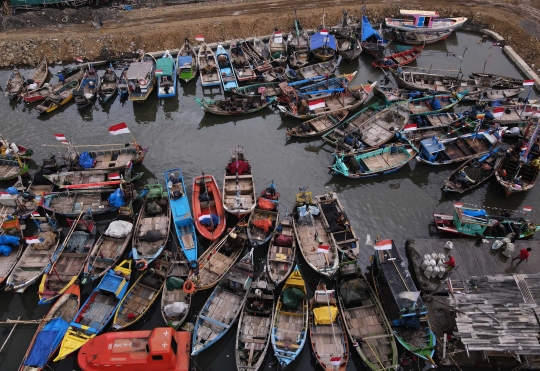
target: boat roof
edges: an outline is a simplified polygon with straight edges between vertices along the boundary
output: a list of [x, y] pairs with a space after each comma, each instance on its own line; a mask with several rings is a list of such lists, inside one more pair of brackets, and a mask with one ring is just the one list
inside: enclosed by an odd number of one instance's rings
[[163, 57], [159, 59], [158, 59], [156, 63], [156, 70], [162, 70], [161, 74], [167, 76], [172, 76], [173, 73], [174, 61], [172, 58], [167, 57]]
[[431, 11], [415, 10], [400, 10], [400, 14], [403, 15], [410, 15], [415, 16], [413, 15], [424, 16], [433, 16], [438, 17], [439, 15], [439, 13], [435, 11]]
[[127, 72], [127, 79], [131, 79], [144, 78], [148, 75], [147, 74], [151, 72], [153, 68], [153, 62], [147, 61], [145, 62], [137, 62], [131, 63]]
[[325, 46], [334, 50], [338, 49], [337, 48], [335, 36], [331, 35], [323, 35], [319, 33], [316, 33], [310, 36], [310, 47], [312, 50], [320, 48]]

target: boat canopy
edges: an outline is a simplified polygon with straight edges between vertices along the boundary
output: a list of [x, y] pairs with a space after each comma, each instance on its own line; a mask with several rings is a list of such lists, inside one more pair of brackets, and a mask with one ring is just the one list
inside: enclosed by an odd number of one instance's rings
[[151, 72], [153, 67], [153, 63], [148, 61], [149, 62], [137, 62], [131, 63], [128, 70], [127, 71], [126, 75], [128, 80], [135, 79], [146, 78], [147, 75]]
[[387, 40], [380, 36], [378, 32], [372, 27], [366, 15], [363, 15], [362, 22], [362, 40], [360, 41], [365, 41], [372, 36], [373, 36], [378, 40], [383, 40], [387, 44]]
[[[173, 70], [174, 62], [172, 58], [165, 57], [157, 60], [156, 65], [156, 76], [172, 76], [173, 72]], [[162, 72], [157, 72], [160, 71]]]
[[314, 33], [310, 38], [310, 46], [311, 50], [317, 49], [323, 47], [327, 47], [331, 49], [336, 50], [337, 49], [336, 40], [334, 36], [330, 35], [323, 35], [319, 33]]
[[487, 215], [486, 211], [482, 209], [476, 209], [478, 210], [472, 209], [463, 209], [463, 214], [464, 216], [475, 217], [486, 217]]
[[24, 363], [25, 366], [40, 368], [45, 368], [51, 354], [60, 343], [69, 327], [69, 323], [61, 318], [55, 318], [50, 321], [37, 336], [31, 351]]
[[179, 67], [183, 68], [184, 67], [191, 67], [192, 59], [192, 57], [190, 56], [182, 56], [180, 57], [179, 58]]

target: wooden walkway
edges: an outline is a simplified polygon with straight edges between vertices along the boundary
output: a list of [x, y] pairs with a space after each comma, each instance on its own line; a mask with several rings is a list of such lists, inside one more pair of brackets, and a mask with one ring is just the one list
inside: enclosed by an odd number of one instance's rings
[[[407, 240], [406, 247], [409, 264], [418, 284], [418, 288], [426, 293], [433, 291], [446, 276], [442, 278], [432, 278], [428, 279], [424, 276], [421, 264], [425, 254], [439, 253], [450, 254], [455, 257], [457, 268], [450, 276], [455, 287], [459, 281], [467, 281], [473, 276], [481, 276], [497, 274], [511, 274], [515, 273], [528, 274], [536, 274], [540, 265], [540, 240], [516, 240], [515, 245], [515, 250], [512, 256], [516, 257], [521, 249], [531, 247], [532, 249], [529, 259], [516, 266], [517, 260], [511, 265], [511, 259], [503, 255], [501, 249], [495, 250], [490, 249], [495, 239], [490, 239], [488, 243], [476, 244], [476, 240], [465, 238], [449, 239], [420, 238]], [[446, 241], [452, 241], [453, 249], [449, 250], [444, 248]], [[442, 285], [441, 292], [447, 292], [446, 285]]]

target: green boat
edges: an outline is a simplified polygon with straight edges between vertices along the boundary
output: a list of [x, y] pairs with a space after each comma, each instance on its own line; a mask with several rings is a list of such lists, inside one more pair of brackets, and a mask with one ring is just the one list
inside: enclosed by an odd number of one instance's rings
[[198, 62], [197, 55], [188, 39], [186, 38], [183, 45], [180, 49], [177, 56], [177, 73], [179, 78], [185, 82], [188, 82], [197, 76], [198, 66]]
[[5, 181], [14, 179], [28, 172], [28, 165], [24, 162], [23, 162], [16, 156], [14, 160], [8, 159], [0, 159], [0, 181]]
[[469, 90], [465, 90], [460, 93], [441, 94], [437, 95], [426, 96], [419, 98], [413, 99], [403, 102], [410, 111], [412, 116], [420, 116], [438, 113], [449, 110], [457, 104], [468, 94]]

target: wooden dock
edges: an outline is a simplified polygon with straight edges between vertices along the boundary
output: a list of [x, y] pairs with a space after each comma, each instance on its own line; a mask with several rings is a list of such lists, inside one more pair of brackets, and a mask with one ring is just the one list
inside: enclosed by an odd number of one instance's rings
[[[518, 256], [520, 249], [532, 247], [529, 259], [516, 266], [517, 260], [511, 265], [511, 259], [503, 255], [501, 250], [492, 250], [491, 246], [495, 240], [490, 239], [488, 243], [477, 244], [475, 239], [461, 238], [451, 239], [419, 238], [407, 240], [406, 249], [410, 267], [415, 277], [419, 289], [425, 293], [430, 293], [438, 287], [445, 280], [446, 276], [427, 279], [423, 273], [421, 265], [425, 254], [439, 253], [450, 254], [455, 257], [457, 267], [451, 275], [452, 283], [465, 282], [473, 276], [481, 276], [499, 274], [511, 274], [515, 273], [528, 274], [536, 274], [540, 265], [540, 240], [519, 240], [515, 242], [515, 250], [512, 257]], [[446, 241], [451, 241], [454, 248], [449, 250], [444, 248]], [[448, 292], [445, 284], [440, 289], [441, 293]]]

